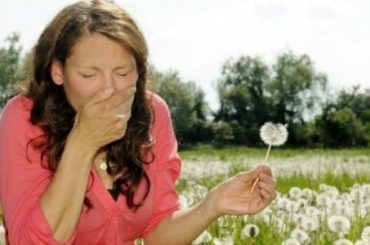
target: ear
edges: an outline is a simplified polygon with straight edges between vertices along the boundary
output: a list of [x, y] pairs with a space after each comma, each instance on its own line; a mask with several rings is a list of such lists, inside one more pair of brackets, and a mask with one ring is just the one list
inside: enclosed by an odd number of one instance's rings
[[63, 70], [63, 66], [61, 62], [59, 60], [55, 59], [52, 60], [51, 69], [51, 77], [53, 81], [56, 85], [62, 85], [64, 80]]

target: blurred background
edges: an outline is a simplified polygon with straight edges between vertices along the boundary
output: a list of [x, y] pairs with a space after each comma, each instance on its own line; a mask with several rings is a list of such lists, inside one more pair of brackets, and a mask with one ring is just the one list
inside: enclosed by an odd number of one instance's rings
[[[287, 145], [309, 147], [367, 147], [370, 141], [370, 54], [369, 50], [370, 36], [366, 23], [370, 23], [370, 2], [363, 0], [354, 1], [308, 0], [303, 1], [283, 0], [254, 1], [250, 0], [201, 0], [176, 1], [166, 0], [150, 1], [138, 0], [134, 1], [117, 0], [136, 20], [144, 33], [150, 50], [151, 88], [161, 95], [169, 104], [176, 133], [182, 149], [201, 144], [208, 144], [219, 147], [230, 145], [258, 146], [262, 144], [259, 138], [259, 127], [266, 121], [288, 123], [290, 135]], [[32, 49], [43, 29], [58, 11], [66, 5], [75, 2], [70, 0], [56, 1], [35, 0], [31, 1], [20, 0], [3, 2], [0, 17], [0, 108], [11, 95], [11, 86], [17, 81], [26, 79], [26, 69]]]

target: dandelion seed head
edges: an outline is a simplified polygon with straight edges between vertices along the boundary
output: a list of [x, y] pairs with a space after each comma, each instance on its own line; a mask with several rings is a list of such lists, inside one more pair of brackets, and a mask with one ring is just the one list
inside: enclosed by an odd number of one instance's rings
[[333, 215], [328, 218], [328, 226], [330, 230], [336, 233], [345, 233], [345, 234], [349, 231], [350, 227], [350, 222], [348, 218], [342, 215]]
[[361, 239], [367, 241], [369, 244], [370, 242], [370, 226], [366, 226], [368, 227], [364, 227], [361, 234]]
[[302, 225], [302, 229], [304, 229], [306, 231], [311, 232], [315, 231], [318, 227], [317, 224], [314, 219], [306, 217], [307, 218], [303, 221]]
[[219, 238], [213, 240], [213, 244], [216, 245], [234, 245], [234, 242], [232, 237], [230, 236], [222, 238], [221, 239]]
[[369, 241], [363, 240], [360, 240], [356, 241], [354, 245], [369, 245]]
[[205, 231], [199, 235], [193, 242], [192, 245], [201, 245], [199, 244], [210, 242], [212, 239], [212, 235], [207, 231]]
[[244, 237], [254, 237], [258, 236], [260, 231], [259, 232], [259, 227], [257, 225], [253, 224], [248, 224], [242, 229], [241, 234]]
[[297, 228], [295, 229], [291, 232], [291, 233], [290, 237], [297, 240], [302, 244], [307, 243], [311, 240], [308, 234], [304, 231], [301, 229]]
[[303, 196], [302, 190], [298, 187], [293, 187], [292, 188], [291, 187], [289, 191], [289, 195], [293, 200], [297, 200]]
[[353, 242], [347, 239], [341, 238], [343, 239], [341, 239], [334, 241], [334, 245], [353, 245]]
[[289, 238], [289, 239], [284, 240], [281, 245], [301, 245], [301, 243], [296, 239]]
[[268, 145], [277, 146], [283, 145], [286, 141], [288, 137], [288, 135], [287, 126], [279, 123], [275, 124], [271, 122], [266, 122], [260, 129], [260, 136], [263, 142]]

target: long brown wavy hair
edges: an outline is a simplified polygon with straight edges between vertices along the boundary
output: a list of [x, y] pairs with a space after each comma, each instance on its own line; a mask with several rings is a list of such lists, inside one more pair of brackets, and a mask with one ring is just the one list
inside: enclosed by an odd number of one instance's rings
[[[64, 65], [67, 59], [71, 54], [71, 50], [78, 40], [84, 36], [96, 33], [103, 35], [120, 44], [132, 53], [136, 61], [138, 76], [137, 89], [132, 108], [132, 115], [129, 121], [125, 136], [121, 139], [103, 147], [107, 153], [108, 173], [114, 176], [119, 173], [123, 175], [114, 182], [114, 187], [126, 196], [128, 206], [135, 210], [140, 207], [150, 191], [150, 181], [144, 169], [144, 164], [148, 164], [153, 158], [149, 161], [145, 160], [151, 148], [151, 138], [149, 134], [150, 126], [153, 119], [152, 110], [146, 94], [147, 66], [147, 60], [148, 52], [145, 40], [134, 20], [120, 7], [111, 1], [95, 0], [93, 1], [82, 1], [66, 7], [46, 27], [33, 50], [32, 72], [30, 81], [26, 86], [25, 95], [34, 102], [31, 112], [31, 122], [45, 130], [42, 140], [33, 140], [33, 145], [40, 149], [43, 157], [47, 156], [49, 160], [47, 168], [55, 172], [64, 150], [67, 137], [72, 128], [76, 112], [67, 101], [63, 87], [56, 85], [52, 80], [50, 72], [52, 60], [56, 59]], [[139, 184], [144, 179], [146, 183], [146, 192], [139, 202], [134, 201], [135, 192]], [[91, 208], [89, 200], [85, 197], [85, 204]]]

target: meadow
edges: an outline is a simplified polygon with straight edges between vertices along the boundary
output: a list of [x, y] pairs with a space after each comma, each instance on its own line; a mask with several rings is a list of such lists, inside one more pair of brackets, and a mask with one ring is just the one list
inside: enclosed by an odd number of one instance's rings
[[[370, 244], [370, 151], [366, 149], [342, 149], [334, 150], [312, 149], [285, 149], [277, 148], [272, 150], [269, 162], [277, 182], [278, 196], [274, 202], [262, 212], [256, 215], [246, 216], [223, 216], [216, 221], [192, 244], [237, 245], [247, 244], [270, 245], [296, 245], [303, 244], [324, 245]], [[180, 153], [183, 160], [183, 167], [181, 176], [177, 184], [177, 189], [181, 196], [181, 202], [183, 206], [190, 206], [200, 200], [216, 184], [240, 171], [246, 171], [260, 164], [264, 159], [266, 149], [254, 149], [242, 147], [235, 147], [218, 150], [211, 148], [204, 147], [194, 150], [184, 151]]]
[[[334, 150], [312, 149], [295, 149], [273, 148], [268, 163], [271, 167], [277, 183], [278, 197], [270, 206], [257, 215], [245, 216], [223, 216], [218, 219], [200, 236], [192, 243], [207, 245], [242, 245], [246, 244], [269, 245], [298, 245], [302, 244], [321, 245], [341, 245], [354, 244], [359, 245], [370, 244], [370, 149], [342, 149]], [[262, 148], [230, 147], [223, 149], [216, 149], [204, 146], [193, 150], [180, 151], [183, 164], [181, 175], [177, 183], [177, 189], [180, 195], [181, 205], [184, 207], [193, 205], [206, 195], [211, 188], [221, 181], [241, 171], [246, 171], [260, 164], [264, 159], [266, 149]], [[143, 244], [140, 240], [135, 244]]]

